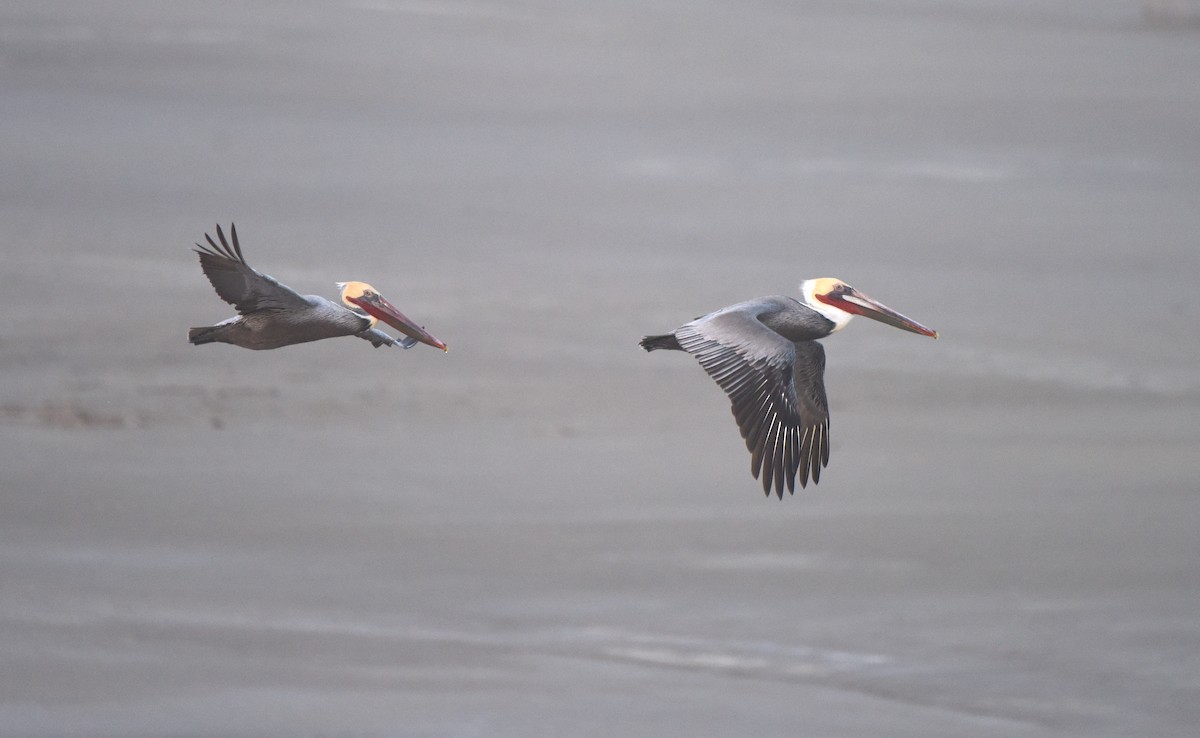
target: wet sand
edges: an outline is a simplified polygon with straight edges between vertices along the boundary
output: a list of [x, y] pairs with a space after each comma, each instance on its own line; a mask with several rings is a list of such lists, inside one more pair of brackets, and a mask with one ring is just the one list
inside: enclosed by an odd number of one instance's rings
[[[1200, 87], [1197, 25], [1144, 16], [1136, 3], [933, 2], [556, 4], [469, 2], [7, 4], [0, 14], [0, 209], [4, 222], [0, 344], [0, 736], [795, 736], [1187, 736], [1200, 721], [1200, 296]], [[826, 341], [834, 452], [820, 484], [782, 501], [763, 498], [721, 392], [687, 356], [638, 350], [637, 339], [745, 297], [794, 291], [803, 277], [835, 275], [942, 333], [937, 343], [863, 320]], [[335, 280], [366, 279], [452, 348], [394, 351], [346, 338], [267, 352], [186, 344], [186, 329], [228, 317], [187, 248], [217, 221], [236, 221], [249, 262], [299, 290], [333, 296]]]

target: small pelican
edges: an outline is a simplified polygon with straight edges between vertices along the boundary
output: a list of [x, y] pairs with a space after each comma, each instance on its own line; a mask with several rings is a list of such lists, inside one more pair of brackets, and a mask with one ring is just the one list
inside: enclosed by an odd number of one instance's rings
[[[320, 296], [299, 294], [274, 279], [251, 268], [244, 260], [235, 227], [231, 224], [232, 247], [218, 225], [216, 229], [219, 245], [206, 233], [207, 247], [196, 243], [202, 269], [220, 298], [236, 307], [239, 315], [212, 326], [190, 328], [188, 340], [195, 345], [222, 342], [256, 350], [267, 349], [340, 336], [356, 336], [371, 342], [376, 347], [397, 345], [407, 349], [419, 342], [447, 351], [446, 345], [409, 319], [367, 283], [354, 281], [338, 283], [344, 307]], [[380, 320], [404, 334], [406, 338], [397, 340], [374, 327]]]
[[639, 344], [647, 351], [662, 349], [690, 352], [730, 398], [734, 415], [751, 455], [751, 472], [757, 480], [761, 472], [764, 491], [769, 497], [772, 487], [782, 500], [784, 483], [793, 494], [797, 470], [804, 488], [810, 475], [816, 484], [829, 458], [829, 412], [823, 381], [825, 354], [819, 340], [841, 329], [857, 314], [936, 339], [938, 334], [873, 300], [836, 278], [809, 279], [801, 284], [802, 301], [784, 296], [764, 297], [726, 307], [696, 319], [667, 334], [644, 337]]

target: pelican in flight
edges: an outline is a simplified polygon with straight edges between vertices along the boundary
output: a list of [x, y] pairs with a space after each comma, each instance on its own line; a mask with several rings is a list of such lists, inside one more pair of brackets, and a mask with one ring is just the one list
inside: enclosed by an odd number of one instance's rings
[[[375, 346], [398, 346], [407, 349], [419, 342], [447, 351], [446, 345], [409, 319], [369, 284], [356, 281], [336, 283], [341, 292], [341, 305], [319, 296], [301, 295], [269, 276], [250, 267], [243, 257], [235, 227], [231, 224], [231, 246], [218, 224], [216, 230], [219, 245], [206, 233], [207, 246], [196, 244], [202, 270], [220, 298], [237, 308], [238, 315], [211, 326], [190, 328], [188, 340], [195, 345], [222, 342], [257, 350], [267, 349], [340, 336], [356, 336], [371, 342]], [[398, 340], [374, 327], [380, 320], [404, 334], [405, 338]]]
[[757, 480], [761, 475], [764, 491], [769, 497], [772, 487], [781, 500], [785, 483], [790, 494], [794, 493], [796, 473], [800, 473], [800, 487], [805, 487], [810, 476], [815, 484], [829, 458], [829, 412], [823, 380], [825, 353], [819, 340], [845, 327], [854, 315], [865, 316], [902, 329], [937, 339], [938, 332], [921, 325], [875, 301], [840, 280], [832, 278], [809, 279], [800, 285], [802, 300], [784, 296], [763, 297], [729, 306], [698, 318], [664, 335], [645, 336], [639, 343], [647, 351], [663, 349], [689, 352], [729, 396], [733, 413], [751, 455], [751, 472]]

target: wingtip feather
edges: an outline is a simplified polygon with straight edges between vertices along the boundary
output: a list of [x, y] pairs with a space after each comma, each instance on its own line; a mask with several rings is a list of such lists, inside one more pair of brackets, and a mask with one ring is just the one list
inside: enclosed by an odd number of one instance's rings
[[245, 260], [240, 245], [235, 225], [231, 220], [230, 227], [230, 234], [234, 250], [239, 260], [245, 263]]

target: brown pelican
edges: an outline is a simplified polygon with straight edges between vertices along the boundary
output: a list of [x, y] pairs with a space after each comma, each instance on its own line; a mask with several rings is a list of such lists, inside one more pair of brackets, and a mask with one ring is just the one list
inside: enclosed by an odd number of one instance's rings
[[[294, 344], [341, 336], [356, 336], [371, 342], [375, 347], [396, 345], [407, 349], [419, 342], [447, 351], [446, 345], [409, 319], [367, 283], [354, 281], [337, 283], [345, 307], [320, 296], [299, 294], [274, 279], [251, 268], [244, 260], [235, 227], [231, 224], [231, 247], [219, 225], [215, 228], [220, 245], [205, 233], [208, 247], [196, 243], [202, 269], [218, 295], [237, 309], [239, 315], [212, 326], [190, 328], [188, 339], [194, 345], [223, 342], [251, 349], [271, 349]], [[382, 321], [403, 333], [407, 338], [398, 340], [375, 328], [377, 321]]]
[[733, 412], [751, 455], [751, 472], [757, 480], [761, 472], [764, 491], [769, 497], [772, 487], [781, 500], [785, 481], [789, 492], [794, 493], [796, 472], [800, 473], [800, 484], [804, 488], [810, 475], [817, 484], [821, 469], [829, 463], [829, 413], [823, 381], [825, 362], [824, 348], [816, 341], [844, 328], [854, 315], [863, 315], [902, 329], [937, 338], [939, 334], [878, 303], [836, 278], [809, 279], [801, 284], [802, 301], [784, 296], [763, 297], [729, 306], [695, 319], [667, 334], [644, 337], [639, 344], [647, 351], [662, 349], [688, 351], [729, 396]]

